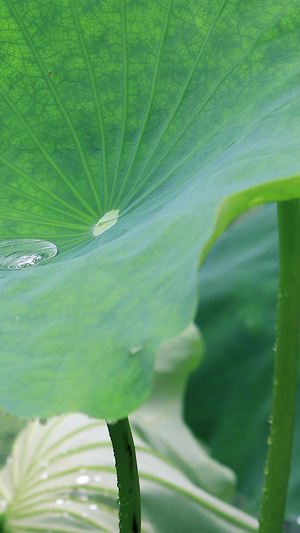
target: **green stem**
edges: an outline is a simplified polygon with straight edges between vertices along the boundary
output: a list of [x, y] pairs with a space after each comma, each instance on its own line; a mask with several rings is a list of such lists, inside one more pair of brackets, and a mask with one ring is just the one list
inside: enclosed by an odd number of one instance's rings
[[268, 457], [265, 472], [265, 480], [261, 508], [259, 533], [282, 533], [289, 478], [292, 450], [296, 402], [297, 376], [299, 341], [300, 307], [300, 227], [299, 204], [297, 199], [278, 203], [279, 256], [280, 260], [277, 323], [277, 343], [273, 390], [272, 424], [270, 432]]
[[140, 494], [139, 479], [136, 459], [135, 448], [128, 419], [126, 418], [114, 423], [107, 422], [108, 428], [114, 451], [118, 482], [119, 494], [119, 523], [120, 533], [141, 533], [141, 513]]

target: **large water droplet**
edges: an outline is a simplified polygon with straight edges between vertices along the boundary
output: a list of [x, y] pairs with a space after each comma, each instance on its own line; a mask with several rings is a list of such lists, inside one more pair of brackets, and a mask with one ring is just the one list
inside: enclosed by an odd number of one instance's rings
[[18, 270], [33, 267], [54, 257], [57, 253], [57, 248], [52, 242], [38, 239], [12, 239], [0, 242], [0, 270]]
[[87, 475], [82, 475], [78, 476], [76, 480], [77, 484], [81, 485], [85, 485], [86, 484], [90, 481], [90, 477]]
[[64, 504], [64, 500], [59, 498], [59, 499], [56, 500], [56, 505], [60, 506]]
[[101, 217], [93, 229], [93, 235], [95, 236], [99, 236], [117, 223], [119, 212], [119, 210], [112, 210], [108, 212], [102, 217]]

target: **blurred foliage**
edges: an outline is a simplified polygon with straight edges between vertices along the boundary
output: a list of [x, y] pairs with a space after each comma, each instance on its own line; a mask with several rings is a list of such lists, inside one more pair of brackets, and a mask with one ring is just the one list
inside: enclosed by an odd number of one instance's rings
[[[267, 440], [270, 420], [275, 335], [278, 263], [277, 222], [275, 205], [269, 205], [246, 214], [232, 224], [211, 250], [201, 270], [199, 278], [200, 300], [196, 322], [200, 325], [206, 346], [203, 364], [191, 376], [186, 394], [185, 416], [187, 421], [196, 434], [208, 443], [215, 458], [233, 469], [238, 477], [238, 490], [241, 495], [236, 502], [248, 511], [258, 513], [263, 481], [263, 470], [267, 452]], [[300, 421], [298, 416], [296, 427], [293, 460], [287, 511], [287, 515], [300, 515], [300, 460], [298, 452], [300, 444]], [[298, 398], [298, 413], [300, 413], [300, 392]]]
[[12, 446], [15, 439], [17, 435], [26, 425], [26, 421], [22, 420], [19, 418], [8, 413], [2, 408], [0, 406], [0, 466], [4, 465], [11, 452]]

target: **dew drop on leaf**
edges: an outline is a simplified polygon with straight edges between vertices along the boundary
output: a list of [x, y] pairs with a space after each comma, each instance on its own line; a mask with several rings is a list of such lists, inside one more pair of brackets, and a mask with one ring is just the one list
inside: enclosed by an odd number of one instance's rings
[[85, 475], [79, 475], [76, 480], [76, 483], [80, 485], [84, 485], [88, 483], [90, 481], [90, 477], [88, 475], [84, 474]]
[[139, 346], [134, 347], [130, 349], [129, 350], [130, 355], [135, 355], [139, 353], [143, 350], [143, 345], [139, 345]]
[[64, 504], [64, 500], [62, 499], [57, 499], [56, 501], [56, 505], [60, 506]]
[[98, 507], [96, 504], [91, 504], [89, 507], [90, 510], [95, 511], [99, 508]]
[[100, 235], [109, 229], [117, 223], [119, 212], [119, 210], [112, 210], [108, 212], [102, 217], [101, 217], [93, 229], [93, 234], [94, 236], [98, 236]]
[[52, 258], [57, 255], [57, 246], [49, 241], [37, 239], [11, 239], [0, 242], [0, 270], [20, 270], [33, 267]]
[[102, 481], [102, 480], [101, 476], [97, 475], [94, 476], [94, 481], [97, 482], [97, 483]]

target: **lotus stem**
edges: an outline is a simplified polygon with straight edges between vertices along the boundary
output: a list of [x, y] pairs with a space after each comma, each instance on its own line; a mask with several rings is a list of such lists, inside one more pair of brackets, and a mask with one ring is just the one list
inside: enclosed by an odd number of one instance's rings
[[268, 455], [265, 471], [265, 480], [261, 508], [259, 533], [282, 533], [287, 495], [292, 452], [296, 403], [299, 343], [300, 305], [300, 230], [299, 199], [278, 203], [279, 260], [279, 278], [276, 351], [273, 390], [272, 422], [270, 431]]
[[107, 424], [114, 452], [118, 483], [119, 495], [119, 529], [120, 533], [141, 533], [141, 513], [140, 490], [135, 448], [128, 418], [119, 420], [115, 423], [107, 421]]

